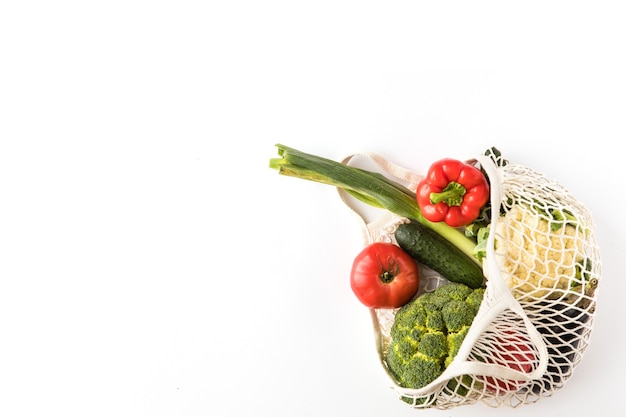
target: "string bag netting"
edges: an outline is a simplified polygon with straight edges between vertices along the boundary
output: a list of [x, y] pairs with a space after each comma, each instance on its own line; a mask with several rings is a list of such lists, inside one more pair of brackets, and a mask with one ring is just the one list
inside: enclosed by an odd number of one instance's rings
[[[472, 161], [486, 173], [490, 186], [490, 219], [483, 269], [486, 279], [486, 289], [477, 314], [455, 358], [439, 377], [420, 389], [400, 386], [387, 367], [386, 357], [392, 342], [390, 335], [397, 309], [370, 309], [379, 359], [400, 399], [411, 407], [445, 409], [479, 402], [491, 407], [518, 407], [548, 397], [564, 386], [582, 359], [591, 335], [601, 268], [599, 249], [595, 239], [593, 219], [588, 209], [560, 184], [525, 166], [510, 164], [497, 152], [488, 152]], [[364, 223], [365, 242], [394, 241], [394, 229], [406, 219], [387, 213], [369, 223]], [[448, 281], [432, 270], [420, 264], [421, 281], [418, 295], [433, 291]], [[376, 163], [414, 189], [421, 176], [373, 156]]]

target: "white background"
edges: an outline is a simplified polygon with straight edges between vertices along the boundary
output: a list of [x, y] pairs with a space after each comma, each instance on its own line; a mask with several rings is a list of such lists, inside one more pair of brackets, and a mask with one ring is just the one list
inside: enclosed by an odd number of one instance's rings
[[[623, 347], [625, 234], [623, 141], [626, 137], [625, 14], [617, 2], [508, 2], [234, 1], [117, 1], [87, 2], [4, 1], [0, 6], [0, 415], [9, 417], [43, 415], [84, 416], [225, 416], [264, 415], [333, 416], [441, 416], [490, 415], [576, 416], [623, 411], [624, 351]], [[355, 300], [346, 280], [353, 257], [361, 247], [360, 228], [331, 187], [283, 177], [267, 167], [278, 143], [338, 160], [353, 152], [374, 151], [399, 164], [422, 172], [436, 157], [468, 158], [495, 145], [512, 161], [532, 166], [569, 187], [593, 211], [604, 263], [592, 343], [571, 380], [552, 397], [516, 410], [495, 410], [479, 405], [446, 411], [412, 410], [396, 399], [376, 358], [368, 311]]]

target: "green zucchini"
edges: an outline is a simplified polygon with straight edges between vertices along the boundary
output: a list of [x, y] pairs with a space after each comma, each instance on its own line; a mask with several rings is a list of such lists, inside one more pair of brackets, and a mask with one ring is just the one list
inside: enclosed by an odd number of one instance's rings
[[482, 269], [477, 263], [446, 239], [428, 227], [417, 222], [412, 221], [398, 225], [394, 235], [398, 245], [414, 259], [437, 272], [443, 277], [453, 282], [462, 283], [472, 288], [477, 288], [483, 286], [484, 278]]

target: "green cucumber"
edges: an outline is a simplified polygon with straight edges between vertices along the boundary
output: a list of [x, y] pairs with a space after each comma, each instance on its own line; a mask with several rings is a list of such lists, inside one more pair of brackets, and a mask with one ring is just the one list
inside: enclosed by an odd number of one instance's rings
[[484, 278], [482, 268], [473, 260], [446, 239], [428, 227], [417, 222], [412, 221], [408, 223], [399, 224], [394, 235], [397, 243], [401, 248], [417, 261], [437, 272], [443, 277], [453, 282], [462, 283], [472, 288], [477, 288], [483, 286]]

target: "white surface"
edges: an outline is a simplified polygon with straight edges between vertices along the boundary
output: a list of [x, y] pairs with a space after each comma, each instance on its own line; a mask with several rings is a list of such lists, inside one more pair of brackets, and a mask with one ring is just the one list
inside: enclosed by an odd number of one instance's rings
[[[527, 2], [507, 8], [500, 2], [467, 2], [425, 6], [407, 2], [128, 2], [3, 2], [0, 14], [0, 416], [226, 416], [261, 415], [432, 416], [490, 415], [581, 416], [599, 412], [613, 416], [623, 407], [624, 356], [622, 346], [625, 240], [623, 151], [626, 84], [623, 47], [626, 32], [618, 2]], [[348, 269], [361, 244], [359, 228], [330, 187], [279, 176], [267, 167], [276, 142], [337, 160], [358, 151], [377, 151], [396, 163], [419, 170], [439, 156], [468, 157], [496, 145], [512, 161], [528, 164], [562, 182], [590, 207], [596, 220], [604, 270], [594, 333], [583, 361], [568, 384], [553, 397], [519, 410], [492, 410], [480, 405], [443, 412], [411, 410], [396, 399], [377, 360], [367, 311], [355, 301], [347, 283]]]

